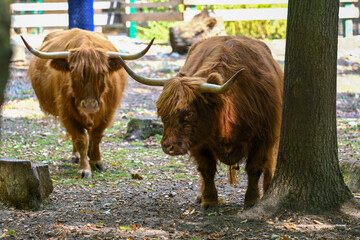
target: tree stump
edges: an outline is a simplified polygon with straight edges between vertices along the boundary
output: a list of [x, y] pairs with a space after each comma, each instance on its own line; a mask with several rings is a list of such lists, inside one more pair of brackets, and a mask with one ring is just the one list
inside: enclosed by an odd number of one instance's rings
[[125, 138], [128, 140], [137, 140], [135, 139], [143, 140], [148, 138], [157, 134], [162, 135], [163, 131], [163, 126], [161, 122], [157, 118], [149, 117], [134, 117], [129, 120], [127, 127], [127, 132]]
[[342, 171], [344, 178], [346, 184], [352, 192], [360, 192], [360, 161], [344, 161], [344, 160], [340, 162], [341, 171]]
[[52, 193], [53, 189], [52, 181], [49, 173], [48, 166], [43, 164], [31, 164], [31, 162], [25, 160], [11, 159], [0, 159], [0, 202], [6, 205], [15, 207], [19, 209], [30, 209], [37, 210], [41, 208], [48, 197]]
[[194, 43], [198, 41], [209, 37], [221, 35], [225, 35], [224, 30], [223, 22], [213, 17], [210, 17], [209, 11], [207, 9], [203, 9], [200, 13], [194, 16], [191, 21], [186, 22], [180, 22], [176, 23], [171, 27], [169, 31], [170, 37], [170, 43], [173, 51], [182, 54], [186, 54], [190, 46]]

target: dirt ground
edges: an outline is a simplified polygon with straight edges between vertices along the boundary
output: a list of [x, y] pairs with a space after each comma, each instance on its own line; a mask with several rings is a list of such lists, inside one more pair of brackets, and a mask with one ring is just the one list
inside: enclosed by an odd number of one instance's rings
[[[244, 172], [239, 173], [240, 183], [234, 186], [228, 185], [225, 172], [221, 166], [215, 179], [220, 197], [219, 211], [215, 212], [201, 212], [198, 205], [194, 202], [199, 187], [195, 166], [188, 157], [170, 158], [161, 151], [158, 141], [149, 139], [139, 144], [128, 142], [122, 138], [114, 143], [113, 139], [124, 134], [124, 127], [129, 117], [136, 115], [156, 116], [154, 104], [162, 88], [142, 86], [130, 79], [121, 105], [112, 128], [120, 128], [107, 134], [102, 144], [102, 150], [110, 158], [122, 152], [123, 163], [116, 158], [106, 165], [106, 175], [97, 174], [92, 180], [76, 180], [73, 174], [77, 171], [66, 159], [71, 153], [57, 155], [56, 149], [67, 142], [57, 137], [55, 146], [44, 146], [40, 152], [24, 153], [25, 158], [40, 159], [40, 155], [48, 155], [55, 154], [56, 161], [48, 162], [54, 183], [54, 190], [49, 200], [42, 209], [37, 211], [19, 210], [4, 206], [0, 207], [0, 239], [194, 239], [350, 239], [360, 239], [360, 211], [341, 215], [307, 215], [283, 213], [273, 216], [250, 219], [242, 217], [244, 195], [246, 188], [246, 176]], [[63, 133], [57, 122], [42, 115], [29, 83], [26, 79], [26, 63], [22, 66], [13, 67], [7, 92], [8, 100], [2, 112], [2, 138], [21, 133], [25, 143], [38, 136], [45, 138], [55, 128], [59, 129], [57, 136]], [[161, 76], [176, 71], [186, 57], [183, 56], [152, 55], [136, 63], [138, 73], [150, 74], [155, 67], [163, 69], [157, 76]], [[348, 119], [342, 124], [347, 124], [352, 121], [358, 124], [360, 116], [360, 93], [338, 93], [337, 114], [339, 118]], [[356, 149], [349, 155], [349, 149], [345, 146], [339, 148], [339, 157], [360, 160], [359, 154]], [[11, 157], [10, 151], [3, 148], [1, 152], [2, 157]], [[351, 66], [352, 73], [358, 74], [358, 68]], [[141, 177], [131, 177], [130, 173], [137, 172]], [[125, 175], [117, 175], [117, 171], [126, 171]], [[360, 200], [360, 193], [355, 193], [358, 203]], [[125, 164], [128, 160], [133, 164], [129, 167]], [[34, 123], [41, 127], [33, 129]], [[146, 64], [150, 59], [153, 64]], [[69, 170], [70, 175], [64, 174]]]

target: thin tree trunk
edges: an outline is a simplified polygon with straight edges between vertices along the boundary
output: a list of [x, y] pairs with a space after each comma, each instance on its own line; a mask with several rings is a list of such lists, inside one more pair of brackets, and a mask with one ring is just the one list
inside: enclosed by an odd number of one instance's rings
[[10, 24], [9, 3], [11, 1], [5, 0], [1, 0], [0, 3], [0, 106], [1, 106], [4, 100], [4, 92], [6, 84], [8, 79], [9, 73], [9, 65], [11, 57], [10, 34]]
[[340, 171], [338, 157], [336, 118], [336, 90], [338, 21], [339, 1], [333, 0], [289, 0], [288, 7], [288, 14], [284, 85], [284, 96], [281, 135], [277, 168], [270, 188], [253, 211], [267, 211], [276, 212], [285, 209], [292, 211], [301, 211], [315, 213], [323, 211], [338, 210], [346, 203], [353, 201], [353, 196], [345, 184]]

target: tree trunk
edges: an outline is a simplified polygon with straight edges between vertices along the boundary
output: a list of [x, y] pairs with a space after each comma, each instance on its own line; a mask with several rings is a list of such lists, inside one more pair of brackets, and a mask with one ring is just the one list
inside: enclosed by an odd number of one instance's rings
[[10, 33], [9, 28], [10, 30], [10, 27], [9, 0], [4, 0], [6, 1], [0, 1], [0, 107], [3, 103], [4, 99], [4, 92], [6, 84], [8, 79], [9, 73], [9, 65], [11, 57]]
[[331, 0], [289, 0], [288, 7], [288, 18], [284, 81], [284, 95], [281, 134], [277, 167], [274, 178], [268, 191], [253, 211], [267, 211], [276, 212], [284, 210], [314, 213], [333, 210], [338, 210], [346, 203], [350, 203], [355, 199], [345, 184], [340, 170], [338, 158], [336, 117], [336, 92], [338, 23], [339, 1]]

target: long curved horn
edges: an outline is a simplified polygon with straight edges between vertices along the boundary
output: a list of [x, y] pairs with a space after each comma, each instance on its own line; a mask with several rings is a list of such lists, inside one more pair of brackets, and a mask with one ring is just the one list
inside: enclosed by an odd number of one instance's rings
[[134, 60], [139, 58], [145, 55], [148, 51], [152, 45], [155, 39], [156, 38], [152, 38], [152, 39], [146, 48], [139, 52], [134, 54], [124, 54], [117, 52], [108, 52], [108, 56], [111, 57], [116, 57], [120, 56], [122, 59], [127, 60]]
[[121, 62], [121, 64], [129, 75], [135, 80], [145, 85], [154, 86], [164, 86], [165, 82], [171, 78], [164, 79], [156, 78], [149, 78], [141, 76], [136, 73], [128, 66], [127, 65], [121, 57], [120, 55], [119, 58]]
[[32, 47], [27, 43], [23, 37], [24, 36], [20, 36], [24, 43], [27, 48], [31, 53], [40, 58], [47, 59], [63, 59], [68, 57], [69, 56], [69, 52], [68, 51], [54, 52], [45, 52], [39, 51]]
[[205, 93], [213, 93], [220, 94], [224, 93], [229, 90], [232, 85], [236, 79], [237, 79], [241, 72], [245, 70], [245, 68], [243, 68], [238, 71], [229, 79], [223, 84], [221, 85], [206, 83], [202, 84], [199, 89], [200, 92]]

